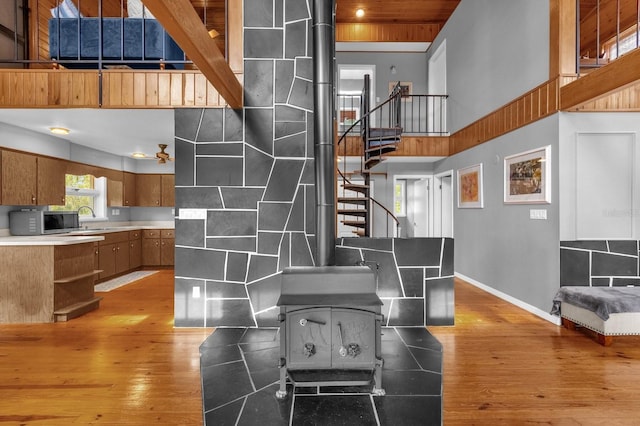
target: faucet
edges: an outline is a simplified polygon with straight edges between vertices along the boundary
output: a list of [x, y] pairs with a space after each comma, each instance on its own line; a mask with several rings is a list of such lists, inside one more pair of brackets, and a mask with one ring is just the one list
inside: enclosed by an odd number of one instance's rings
[[93, 218], [97, 217], [96, 216], [94, 211], [90, 206], [84, 205], [82, 206], [80, 206], [77, 210], [78, 214], [81, 209], [86, 208], [90, 210]]

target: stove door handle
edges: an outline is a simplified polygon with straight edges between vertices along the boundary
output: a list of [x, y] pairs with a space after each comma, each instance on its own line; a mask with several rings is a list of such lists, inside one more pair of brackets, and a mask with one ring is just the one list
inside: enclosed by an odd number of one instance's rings
[[345, 357], [347, 354], [347, 350], [344, 345], [343, 343], [342, 330], [341, 322], [337, 322], [338, 332], [338, 333], [340, 340], [340, 347], [338, 352], [341, 357]]
[[326, 323], [327, 322], [310, 319], [308, 319], [303, 318], [299, 320], [299, 324], [304, 327], [308, 323], [312, 323], [321, 325], [325, 325]]

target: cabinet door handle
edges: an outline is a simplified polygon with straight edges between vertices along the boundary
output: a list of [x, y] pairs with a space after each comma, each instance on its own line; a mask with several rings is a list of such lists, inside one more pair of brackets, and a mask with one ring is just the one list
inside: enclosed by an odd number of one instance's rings
[[96, 250], [95, 253], [97, 256], [99, 253], [99, 251]]
[[32, 196], [32, 202], [34, 202], [35, 204], [36, 198], [35, 196], [34, 196]]
[[116, 251], [116, 250], [115, 246], [112, 250], [112, 251]]

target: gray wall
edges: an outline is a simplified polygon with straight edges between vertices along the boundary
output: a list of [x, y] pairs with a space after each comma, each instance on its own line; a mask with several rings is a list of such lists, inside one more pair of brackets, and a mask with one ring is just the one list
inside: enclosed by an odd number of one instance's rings
[[[559, 250], [558, 143], [558, 114], [552, 116], [441, 161], [437, 165], [436, 172], [461, 169], [479, 163], [483, 165], [484, 209], [461, 209], [454, 207], [454, 228], [456, 272], [546, 312], [550, 310], [552, 300], [559, 286]], [[504, 204], [504, 157], [540, 147], [551, 145], [551, 204], [520, 205]], [[530, 220], [530, 209], [546, 209], [548, 220]], [[457, 178], [454, 173], [454, 196], [457, 197]]]
[[[406, 81], [413, 82], [413, 94], [427, 94], [427, 65], [425, 53], [363, 52], [338, 52], [336, 55], [336, 61], [338, 65], [375, 65], [375, 90], [376, 96], [382, 101], [388, 97], [389, 91], [389, 82]], [[396, 68], [396, 74], [392, 74], [390, 69], [393, 64]], [[356, 89], [362, 90], [362, 82]]]
[[448, 105], [448, 130], [453, 133], [549, 79], [549, 0], [462, 0], [427, 52], [428, 57], [434, 54], [446, 38]]

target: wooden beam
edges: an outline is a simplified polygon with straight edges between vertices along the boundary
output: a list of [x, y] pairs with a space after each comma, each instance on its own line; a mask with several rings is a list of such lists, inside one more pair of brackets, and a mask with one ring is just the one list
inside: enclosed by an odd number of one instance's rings
[[636, 49], [626, 54], [618, 59], [599, 69], [595, 70], [584, 76], [561, 88], [560, 95], [560, 109], [565, 111], [574, 109], [587, 102], [595, 100], [615, 91], [640, 81], [640, 49]]
[[[550, 47], [549, 70], [549, 79], [552, 80], [560, 76], [575, 76], [577, 72], [576, 67], [576, 0], [549, 0], [550, 12]], [[561, 80], [562, 85], [565, 80]]]
[[166, 30], [211, 83], [232, 108], [237, 109], [243, 106], [243, 90], [242, 86], [213, 39], [209, 35], [206, 29], [189, 0], [143, 0], [143, 2]]

